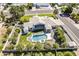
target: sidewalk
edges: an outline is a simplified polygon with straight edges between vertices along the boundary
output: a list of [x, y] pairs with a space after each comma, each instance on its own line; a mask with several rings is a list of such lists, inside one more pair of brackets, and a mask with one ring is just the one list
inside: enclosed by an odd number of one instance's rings
[[75, 56], [79, 56], [79, 48], [76, 52], [75, 50], [74, 53], [77, 55]]
[[75, 24], [73, 25], [79, 29], [79, 24]]

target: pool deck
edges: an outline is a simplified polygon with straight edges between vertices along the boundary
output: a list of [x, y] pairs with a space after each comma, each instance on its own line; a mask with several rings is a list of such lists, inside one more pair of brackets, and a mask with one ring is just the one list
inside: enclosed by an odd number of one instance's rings
[[[37, 42], [44, 43], [46, 41], [51, 41], [52, 43], [53, 39], [51, 33], [45, 33], [47, 34], [43, 33], [44, 34], [48, 37], [45, 39], [44, 38], [44, 42], [40, 40], [39, 41], [35, 41], [31, 39], [33, 38], [31, 37], [33, 35], [33, 33], [30, 37], [28, 37], [28, 41], [35, 42], [33, 43]], [[42, 33], [40, 32], [36, 33], [34, 33], [35, 36], [37, 34], [38, 35]]]
[[51, 34], [52, 33], [45, 34], [47, 35], [47, 40], [51, 40], [52, 39]]

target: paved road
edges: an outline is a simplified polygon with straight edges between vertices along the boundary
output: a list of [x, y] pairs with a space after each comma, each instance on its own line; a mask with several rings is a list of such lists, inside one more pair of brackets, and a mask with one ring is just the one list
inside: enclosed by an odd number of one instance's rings
[[[76, 42], [79, 43], [79, 30], [74, 26], [72, 22], [68, 21], [71, 19], [67, 17], [62, 17], [58, 15], [58, 19], [59, 17], [60, 19], [70, 30], [74, 33], [74, 38], [76, 35], [76, 38], [74, 40], [78, 41]], [[72, 35], [73, 35], [73, 34], [72, 33]], [[79, 47], [79, 44], [78, 45]]]
[[35, 14], [39, 14], [43, 13], [41, 14], [48, 13], [53, 13], [53, 10], [34, 10], [36, 11], [28, 10], [30, 11], [26, 11], [25, 14], [25, 15], [29, 15], [32, 14], [30, 15]]

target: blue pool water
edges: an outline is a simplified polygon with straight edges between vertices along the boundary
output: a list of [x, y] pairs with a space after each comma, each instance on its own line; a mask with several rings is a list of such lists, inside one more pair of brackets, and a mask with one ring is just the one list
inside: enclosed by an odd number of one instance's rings
[[38, 35], [34, 35], [32, 36], [32, 40], [35, 41], [45, 40], [47, 37], [45, 34], [42, 34]]

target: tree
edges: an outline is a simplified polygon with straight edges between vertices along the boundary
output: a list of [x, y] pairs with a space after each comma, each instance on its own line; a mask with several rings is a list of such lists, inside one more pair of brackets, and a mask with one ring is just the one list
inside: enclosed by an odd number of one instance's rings
[[65, 41], [61, 46], [63, 47], [61, 48], [66, 48], [67, 47], [67, 43]]
[[79, 20], [79, 16], [77, 15], [76, 15], [74, 21], [75, 19], [75, 21], [77, 24]]
[[78, 4], [76, 3], [71, 3], [69, 4], [73, 7], [77, 7]]
[[72, 12], [71, 17], [75, 22], [76, 23], [78, 23], [79, 19], [79, 14], [77, 13], [73, 13]]
[[73, 19], [75, 19], [75, 15], [76, 16], [78, 15], [75, 13], [73, 13], [69, 16]]
[[56, 40], [60, 45], [64, 42], [66, 42], [66, 39], [64, 35], [64, 31], [59, 27], [57, 27], [56, 30], [55, 34], [56, 38]]
[[73, 54], [71, 52], [67, 51], [68, 52], [64, 52], [64, 56], [73, 56]]
[[28, 10], [32, 9], [33, 3], [28, 3], [26, 7]]
[[4, 10], [5, 10], [12, 5], [12, 3], [8, 3], [4, 6]]
[[59, 44], [55, 43], [54, 45], [53, 43], [53, 48], [59, 48]]
[[3, 11], [1, 11], [1, 15], [0, 16], [2, 20], [0, 21], [4, 22], [5, 21], [5, 17], [3, 13]]
[[70, 6], [67, 6], [65, 10], [64, 9], [64, 13], [66, 13], [71, 14], [73, 10], [74, 9]]
[[65, 55], [61, 52], [57, 52], [57, 56], [63, 56]]
[[13, 21], [18, 21], [19, 18], [20, 20], [20, 16], [21, 18], [24, 14], [24, 9], [26, 9], [22, 6], [11, 6], [10, 11], [9, 9], [10, 13], [14, 16], [12, 16]]
[[50, 4], [53, 8], [57, 3], [50, 3]]
[[38, 42], [37, 42], [34, 47], [34, 49], [39, 50], [43, 50], [44, 48], [42, 44]]
[[58, 14], [58, 9], [54, 8], [56, 9], [53, 11], [54, 14]]

